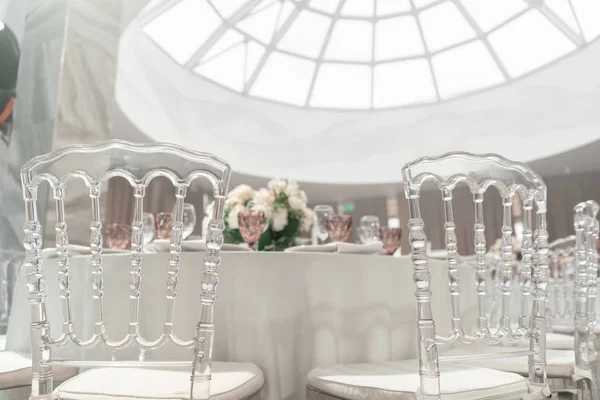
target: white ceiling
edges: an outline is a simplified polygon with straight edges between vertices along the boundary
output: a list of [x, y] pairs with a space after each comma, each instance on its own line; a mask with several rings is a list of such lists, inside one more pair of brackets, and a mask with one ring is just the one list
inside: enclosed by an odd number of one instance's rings
[[576, 148], [600, 138], [600, 62], [600, 41], [596, 40], [581, 51], [544, 69], [511, 84], [441, 104], [385, 111], [326, 111], [295, 108], [245, 97], [207, 81], [175, 63], [143, 33], [138, 22], [134, 20], [122, 36], [120, 45], [116, 93], [118, 105], [130, 121], [151, 140], [171, 142], [213, 153], [229, 161], [236, 172], [262, 177], [283, 177], [304, 182], [348, 184], [387, 184], [400, 181], [400, 170], [403, 164], [422, 155], [432, 155], [454, 150], [477, 152], [495, 152], [519, 161], [528, 162], [544, 158]]

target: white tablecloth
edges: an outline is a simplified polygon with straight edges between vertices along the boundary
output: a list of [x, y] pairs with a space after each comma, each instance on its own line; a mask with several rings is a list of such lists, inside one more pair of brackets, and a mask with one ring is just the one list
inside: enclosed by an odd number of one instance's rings
[[[411, 260], [407, 257], [367, 256], [362, 255], [223, 252], [215, 316], [216, 328], [214, 360], [253, 362], [260, 366], [266, 377], [264, 400], [305, 399], [306, 374], [314, 367], [340, 363], [371, 362], [416, 357], [416, 306]], [[141, 333], [148, 338], [155, 338], [160, 334], [166, 311], [164, 297], [168, 254], [149, 254], [144, 256], [140, 321]], [[125, 254], [112, 254], [104, 256], [105, 296], [105, 318], [108, 334], [113, 338], [121, 337], [127, 332], [128, 314], [128, 276], [129, 256]], [[199, 307], [199, 281], [203, 268], [203, 253], [188, 252], [181, 255], [181, 275], [176, 314], [176, 331], [183, 338], [192, 338]], [[89, 259], [85, 255], [71, 258], [75, 331], [86, 339], [93, 330], [93, 317], [91, 305], [91, 279]], [[30, 351], [29, 322], [30, 314], [24, 280], [25, 271], [21, 271], [13, 305], [7, 336], [7, 350]], [[439, 333], [450, 328], [450, 311], [445, 262], [430, 260], [435, 315]], [[62, 316], [56, 276], [56, 258], [45, 261], [48, 297], [47, 304], [53, 337], [61, 332]], [[473, 271], [461, 268], [462, 288], [470, 288], [463, 295], [462, 305], [473, 321], [476, 307]], [[168, 356], [174, 358], [191, 356], [189, 352], [168, 351]], [[61, 348], [56, 353], [64, 357], [72, 350]]]

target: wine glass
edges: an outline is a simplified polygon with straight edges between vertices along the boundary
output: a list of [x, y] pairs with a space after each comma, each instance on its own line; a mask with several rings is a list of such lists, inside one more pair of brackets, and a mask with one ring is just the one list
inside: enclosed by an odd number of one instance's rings
[[393, 255], [397, 251], [400, 246], [401, 242], [401, 228], [381, 227], [380, 230], [380, 239], [383, 245], [383, 249], [386, 251], [387, 255]]
[[345, 215], [333, 215], [327, 220], [326, 227], [330, 239], [333, 242], [349, 242], [351, 237], [352, 231], [352, 220], [351, 216]]
[[184, 203], [183, 208], [183, 223], [182, 236], [184, 240], [188, 238], [194, 231], [197, 219], [196, 214], [195, 208], [192, 204], [188, 203]]
[[172, 231], [173, 225], [173, 214], [166, 212], [159, 212], [155, 217], [155, 231], [157, 239], [170, 239]]
[[155, 233], [155, 222], [153, 213], [143, 212], [143, 239], [144, 245], [149, 244], [154, 239]]
[[321, 242], [326, 242], [324, 241], [328, 239], [327, 222], [332, 215], [333, 217], [334, 212], [332, 207], [328, 205], [318, 205], [314, 207], [313, 219], [317, 237]]
[[380, 222], [378, 216], [367, 215], [362, 217], [360, 221], [360, 225], [358, 228], [359, 238], [363, 244], [367, 244], [379, 240]]
[[255, 245], [268, 227], [266, 215], [263, 211], [246, 209], [238, 214], [238, 222], [240, 234], [244, 240], [252, 250], [255, 250]]
[[124, 224], [112, 223], [107, 226], [105, 232], [104, 239], [107, 248], [114, 249], [121, 249], [119, 250], [129, 249], [131, 246], [131, 239], [132, 229], [130, 225]]

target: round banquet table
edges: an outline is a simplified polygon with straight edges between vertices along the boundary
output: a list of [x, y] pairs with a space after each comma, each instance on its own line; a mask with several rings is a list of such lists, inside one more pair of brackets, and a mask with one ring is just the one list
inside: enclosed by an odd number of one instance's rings
[[[223, 361], [254, 362], [263, 370], [266, 379], [263, 400], [305, 399], [306, 374], [313, 368], [339, 363], [372, 362], [416, 357], [416, 304], [410, 257], [314, 253], [223, 252], [215, 314], [215, 339], [213, 359]], [[154, 339], [160, 335], [166, 314], [165, 290], [169, 253], [145, 254], [142, 265], [143, 276], [140, 304], [140, 333], [146, 338]], [[129, 254], [109, 254], [104, 256], [104, 309], [107, 334], [113, 339], [121, 338], [128, 332]], [[203, 252], [186, 252], [181, 255], [179, 286], [175, 316], [175, 332], [184, 339], [192, 338], [199, 311], [199, 285], [203, 267]], [[85, 339], [93, 333], [93, 317], [91, 295], [91, 268], [88, 256], [73, 256], [70, 261], [72, 279], [73, 317], [76, 333]], [[29, 352], [30, 348], [29, 323], [30, 314], [25, 283], [25, 270], [19, 276], [7, 334], [7, 350]], [[434, 315], [439, 333], [450, 328], [450, 305], [447, 280], [447, 267], [444, 261], [430, 260]], [[47, 308], [53, 337], [60, 335], [62, 320], [58, 290], [56, 257], [45, 260], [44, 269], [47, 280]], [[461, 299], [461, 306], [470, 324], [475, 320], [476, 300], [473, 270], [462, 266], [460, 272], [464, 290]], [[190, 349], [164, 349], [146, 357], [157, 358], [162, 357], [191, 359]], [[54, 357], [90, 357], [90, 351], [83, 352], [68, 345], [55, 351]]]

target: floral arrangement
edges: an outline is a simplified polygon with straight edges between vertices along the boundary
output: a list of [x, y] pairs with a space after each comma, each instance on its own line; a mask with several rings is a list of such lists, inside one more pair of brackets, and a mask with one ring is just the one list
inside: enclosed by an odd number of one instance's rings
[[[256, 191], [252, 187], [242, 184], [230, 191], [225, 202], [225, 224], [224, 239], [226, 243], [232, 243], [236, 244], [244, 242], [238, 227], [238, 214], [247, 209], [264, 211], [269, 224], [259, 241], [256, 249], [267, 251], [281, 251], [294, 245], [294, 239], [300, 235], [302, 231], [308, 231], [312, 224], [313, 213], [307, 206], [307, 195], [301, 190], [296, 182], [281, 180], [271, 180], [266, 188], [262, 188]], [[208, 224], [208, 216], [212, 214], [212, 202], [207, 208], [203, 226]]]

